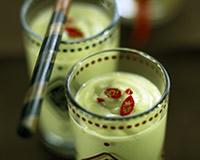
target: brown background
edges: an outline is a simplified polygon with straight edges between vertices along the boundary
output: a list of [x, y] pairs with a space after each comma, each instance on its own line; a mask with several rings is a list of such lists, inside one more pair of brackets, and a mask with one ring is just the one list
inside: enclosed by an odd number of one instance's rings
[[[142, 48], [141, 49], [149, 53], [161, 61], [170, 73], [172, 82], [170, 104], [166, 142], [165, 149], [165, 154], [166, 160], [177, 160], [200, 159], [199, 145], [200, 143], [200, 89], [200, 21], [200, 9], [199, 11], [200, 1], [196, 0], [185, 0], [178, 16], [168, 23], [153, 30], [152, 35], [147, 45]], [[21, 37], [21, 28], [19, 22], [19, 11], [22, 1], [17, 0], [15, 1], [2, 1], [0, 7], [0, 17], [1, 21], [0, 30], [0, 112], [0, 160], [9, 160], [13, 159], [28, 160], [49, 160], [58, 159], [50, 153], [46, 151], [36, 137], [29, 140], [21, 140], [16, 134], [16, 128], [24, 94], [27, 88], [28, 79], [24, 54]], [[126, 42], [131, 28], [124, 26], [122, 28], [122, 46], [134, 47], [132, 45]]]
[[11, 57], [15, 56], [16, 57], [23, 56], [23, 50], [21, 39], [21, 28], [19, 20], [20, 13], [19, 15], [20, 10], [20, 6], [22, 2], [22, 0], [13, 0], [12, 2], [10, 1], [1, 1], [0, 8], [0, 18], [1, 22], [0, 27], [0, 58], [5, 57]]

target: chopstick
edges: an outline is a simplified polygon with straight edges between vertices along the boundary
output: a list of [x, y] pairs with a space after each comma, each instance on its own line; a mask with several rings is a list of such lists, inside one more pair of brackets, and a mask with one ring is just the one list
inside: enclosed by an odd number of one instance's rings
[[23, 107], [20, 118], [19, 125], [17, 129], [19, 136], [26, 138], [26, 137], [30, 137], [36, 132], [38, 124], [39, 117], [41, 109], [41, 106], [47, 87], [52, 71], [56, 57], [58, 48], [62, 37], [61, 37], [64, 30], [64, 25], [66, 21], [68, 12], [70, 7], [71, 0], [57, 0], [56, 3], [53, 14], [52, 13], [51, 19], [48, 25], [44, 40], [43, 40], [37, 60], [33, 72], [30, 82], [28, 91], [25, 98]]

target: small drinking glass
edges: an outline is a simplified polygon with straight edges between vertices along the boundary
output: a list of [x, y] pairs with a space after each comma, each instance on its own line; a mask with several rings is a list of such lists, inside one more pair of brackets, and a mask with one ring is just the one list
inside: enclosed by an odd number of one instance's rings
[[[71, 66], [73, 64], [84, 55], [100, 50], [108, 48], [117, 47], [119, 42], [119, 18], [116, 5], [114, 0], [73, 0], [71, 6], [66, 24], [65, 31], [62, 36], [62, 40], [60, 44], [51, 77], [46, 96], [43, 101], [39, 124], [40, 132], [45, 145], [49, 148], [61, 154], [68, 155], [72, 153], [70, 150], [73, 148], [72, 136], [70, 130], [70, 126], [66, 116], [67, 110], [64, 93], [64, 81], [66, 73]], [[53, 6], [56, 0], [25, 0], [22, 6], [21, 13], [21, 22], [24, 33], [24, 44], [29, 72], [31, 74], [35, 64], [46, 30], [50, 18], [53, 11]], [[71, 153], [66, 153], [68, 150]]]
[[[112, 160], [158, 160], [162, 159], [162, 154], [165, 136], [166, 125], [169, 95], [170, 89], [170, 80], [167, 72], [160, 62], [147, 54], [137, 50], [122, 48], [117, 48], [101, 51], [90, 55], [76, 63], [68, 73], [65, 85], [72, 130], [74, 135], [77, 160], [107, 159]], [[125, 93], [136, 95], [136, 93], [144, 88], [148, 90], [150, 87], [146, 82], [142, 83], [142, 79], [132, 81], [131, 77], [124, 78], [122, 74], [134, 75], [138, 75], [150, 81], [154, 85], [155, 85], [160, 93], [160, 95], [154, 104], [148, 105], [140, 111], [129, 115], [123, 115], [126, 110], [122, 110], [122, 115], [114, 116], [109, 113], [104, 115], [104, 112], [102, 108], [98, 108], [98, 112], [94, 103], [105, 103], [104, 109], [108, 104], [113, 105], [110, 103], [106, 103], [102, 95], [105, 91], [100, 93], [98, 90], [100, 83], [99, 82], [104, 75], [111, 76], [112, 81], [120, 81], [121, 77], [125, 81], [130, 79], [130, 84], [137, 82], [137, 90], [131, 93], [129, 88]], [[91, 83], [92, 87], [85, 89], [82, 95], [83, 97], [79, 96], [80, 91]], [[102, 97], [98, 98], [93, 92], [97, 90]], [[141, 95], [141, 96], [148, 99], [144, 90]], [[107, 80], [104, 80], [102, 85], [106, 85]], [[156, 94], [153, 90], [151, 94]], [[116, 100], [111, 100], [108, 102], [113, 102]], [[140, 103], [135, 100], [135, 104]], [[97, 105], [97, 107], [103, 107], [103, 105], [101, 106]], [[122, 95], [121, 94], [112, 94], [115, 95]], [[80, 103], [81, 101], [86, 103]], [[89, 104], [91, 108], [88, 107]]]

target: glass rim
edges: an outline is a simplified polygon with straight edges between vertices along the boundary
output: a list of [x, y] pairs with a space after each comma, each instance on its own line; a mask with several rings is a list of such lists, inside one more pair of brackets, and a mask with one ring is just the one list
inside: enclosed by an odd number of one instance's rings
[[[134, 119], [138, 117], [141, 117], [150, 113], [155, 109], [159, 107], [159, 104], [161, 104], [169, 94], [170, 90], [170, 80], [169, 75], [165, 68], [164, 67], [158, 60], [146, 53], [145, 52], [134, 49], [124, 48], [116, 48], [112, 49], [106, 49], [101, 51], [95, 52], [92, 54], [81, 59], [73, 65], [69, 71], [66, 76], [65, 84], [64, 89], [65, 87], [65, 94], [67, 101], [70, 100], [70, 102], [80, 110], [85, 113], [97, 118], [105, 120], [125, 120]], [[142, 112], [128, 116], [120, 117], [108, 117], [93, 113], [85, 109], [80, 105], [76, 102], [71, 93], [70, 87], [70, 83], [73, 77], [72, 77], [74, 72], [81, 64], [89, 58], [100, 54], [103, 53], [109, 52], [113, 52], [115, 51], [126, 52], [130, 52], [135, 53], [149, 60], [153, 61], [153, 63], [156, 63], [160, 67], [163, 72], [164, 78], [166, 81], [166, 85], [164, 91], [161, 96], [158, 102], [148, 109]]]
[[[114, 15], [111, 22], [102, 30], [96, 34], [89, 37], [78, 40], [69, 40], [61, 41], [61, 44], [70, 44], [79, 43], [87, 41], [94, 39], [100, 35], [101, 35], [110, 30], [119, 22], [120, 18], [118, 11], [117, 5], [115, 0], [113, 0], [114, 8]], [[35, 0], [26, 0], [22, 5], [20, 12], [20, 20], [22, 27], [25, 31], [29, 33], [33, 36], [41, 41], [43, 41], [44, 37], [41, 36], [36, 33], [31, 29], [26, 20], [26, 16], [31, 6], [31, 3]]]

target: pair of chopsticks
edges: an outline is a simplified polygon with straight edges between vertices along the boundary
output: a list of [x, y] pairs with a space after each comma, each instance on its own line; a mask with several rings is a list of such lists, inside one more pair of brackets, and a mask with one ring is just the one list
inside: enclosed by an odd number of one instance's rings
[[36, 63], [30, 82], [30, 86], [25, 98], [24, 105], [21, 113], [19, 125], [17, 130], [18, 134], [22, 137], [30, 137], [36, 132], [42, 103], [47, 87], [52, 71], [56, 57], [58, 48], [62, 37], [62, 34], [64, 30], [64, 25], [67, 19], [67, 15], [69, 11], [71, 0], [57, 0], [54, 11], [51, 18], [50, 22], [49, 22], [45, 37], [42, 44]]

